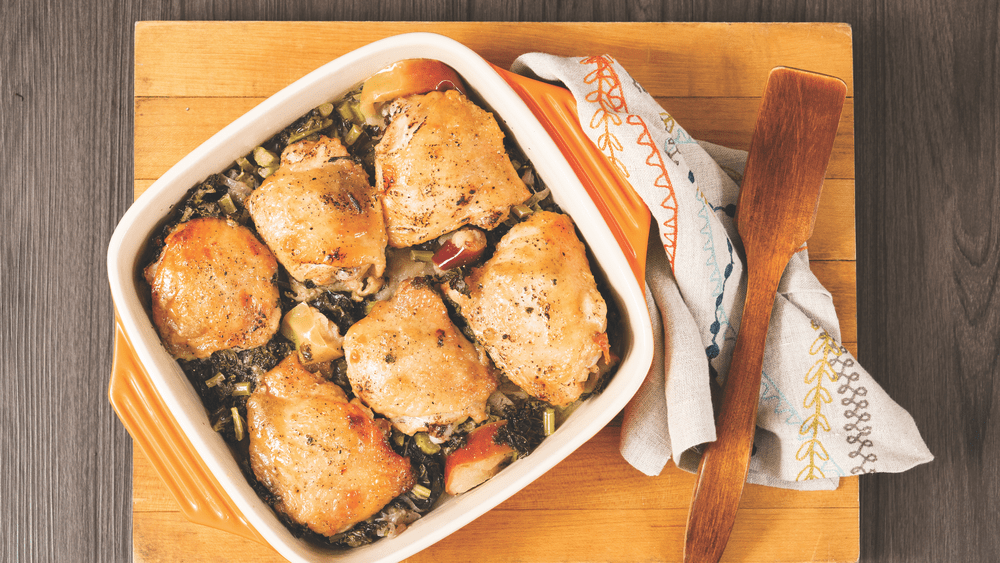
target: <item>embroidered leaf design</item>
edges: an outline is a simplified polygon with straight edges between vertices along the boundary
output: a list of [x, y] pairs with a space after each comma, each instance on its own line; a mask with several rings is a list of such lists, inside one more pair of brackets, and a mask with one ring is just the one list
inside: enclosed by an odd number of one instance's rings
[[831, 349], [829, 336], [822, 331], [810, 346], [810, 355], [820, 355], [820, 357], [807, 372], [803, 381], [810, 386], [803, 399], [803, 406], [813, 411], [803, 422], [800, 428], [800, 434], [811, 436], [800, 447], [796, 454], [796, 460], [807, 461], [806, 465], [797, 475], [798, 480], [826, 478], [818, 463], [829, 460], [829, 455], [819, 438], [821, 432], [826, 433], [831, 432], [831, 425], [822, 411], [823, 405], [832, 403], [832, 394], [823, 384], [827, 381], [836, 381], [837, 376], [827, 360], [827, 352]]
[[822, 470], [817, 466], [813, 465], [809, 465], [797, 474], [797, 480], [801, 481], [819, 479], [827, 478], [826, 477]]
[[825, 474], [815, 460], [825, 461], [829, 459], [829, 454], [820, 441], [813, 439], [802, 443], [796, 453], [796, 459], [800, 461], [808, 459], [809, 463], [797, 474], [796, 480], [809, 480], [826, 478]]
[[824, 461], [829, 460], [829, 454], [820, 441], [816, 440], [806, 440], [799, 447], [796, 454], [796, 459], [801, 461], [802, 460], [809, 456], [813, 456]]
[[818, 360], [807, 373], [804, 381], [809, 384], [816, 384], [821, 378], [825, 378], [831, 381], [836, 381], [836, 375], [825, 360]]
[[816, 387], [807, 391], [803, 403], [806, 408], [814, 407], [819, 407], [817, 401], [828, 404], [832, 402], [832, 397], [830, 393], [826, 388], [820, 387]]
[[827, 418], [823, 415], [814, 413], [807, 417], [800, 426], [800, 434], [811, 434], [815, 437], [821, 429], [823, 432], [829, 432], [831, 427]]
[[611, 130], [611, 126], [618, 126], [622, 123], [619, 111], [629, 112], [623, 95], [620, 80], [612, 65], [610, 57], [606, 56], [584, 58], [580, 63], [586, 65], [595, 64], [596, 68], [585, 76], [584, 83], [594, 85], [595, 89], [585, 96], [586, 101], [598, 104], [598, 108], [589, 121], [590, 129], [601, 130], [597, 138], [596, 144], [609, 160], [626, 178], [630, 177], [627, 167], [616, 154], [623, 151], [623, 145]]

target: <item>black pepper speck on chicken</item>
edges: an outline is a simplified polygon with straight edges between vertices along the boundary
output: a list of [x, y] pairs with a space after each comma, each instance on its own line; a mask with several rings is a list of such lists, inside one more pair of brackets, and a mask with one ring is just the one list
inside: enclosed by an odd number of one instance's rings
[[390, 121], [375, 151], [376, 187], [382, 194], [389, 244], [397, 248], [412, 246], [435, 238], [469, 223], [484, 229], [492, 229], [508, 218], [510, 207], [526, 200], [531, 194], [513, 166], [503, 144], [503, 134], [492, 114], [477, 106], [455, 89], [444, 92], [437, 91], [397, 99], [389, 108]]
[[486, 401], [498, 385], [492, 364], [482, 351], [465, 338], [451, 320], [441, 297], [426, 282], [410, 279], [403, 282], [390, 300], [376, 304], [369, 315], [351, 327], [345, 336], [344, 347], [352, 388], [367, 405], [390, 419], [398, 430], [409, 435], [470, 418], [479, 423], [487, 418]]
[[395, 453], [387, 442], [388, 425], [384, 419], [374, 419], [366, 408], [348, 400], [341, 387], [305, 369], [294, 354], [264, 375], [247, 403], [247, 422], [250, 436], [249, 457], [252, 469], [257, 478], [277, 499], [275, 507], [294, 521], [324, 536], [333, 536], [374, 515], [393, 499], [411, 489], [415, 482], [414, 471], [409, 460]]
[[540, 210], [510, 229], [497, 246], [494, 254], [481, 268], [474, 268], [466, 280], [470, 293], [466, 295], [447, 286], [442, 288], [458, 305], [477, 339], [508, 378], [531, 395], [555, 405], [565, 405], [580, 398], [589, 382], [593, 383], [613, 362], [607, 335], [607, 304], [598, 290], [586, 256], [585, 247], [576, 235], [572, 221], [565, 215]]
[[338, 139], [321, 137], [316, 141], [301, 141], [286, 148], [281, 157], [281, 165], [247, 200], [249, 210], [258, 231], [281, 263], [296, 280], [351, 293], [358, 299], [379, 290], [386, 263], [385, 255], [386, 235], [381, 205], [362, 166], [351, 159]]
[[281, 317], [278, 289], [274, 281], [278, 271], [277, 262], [271, 251], [256, 238], [250, 230], [229, 220], [218, 218], [200, 218], [176, 225], [164, 240], [164, 246], [158, 259], [144, 270], [144, 275], [151, 288], [152, 316], [166, 350], [179, 359], [189, 360], [207, 357], [219, 350], [253, 348], [267, 343], [277, 331]]

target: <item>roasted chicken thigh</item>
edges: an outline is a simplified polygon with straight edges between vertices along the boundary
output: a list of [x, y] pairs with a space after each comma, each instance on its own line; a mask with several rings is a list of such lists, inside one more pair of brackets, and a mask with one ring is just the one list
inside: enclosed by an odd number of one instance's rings
[[373, 293], [381, 287], [380, 279], [385, 269], [386, 234], [381, 205], [362, 166], [352, 160], [338, 139], [322, 137], [317, 141], [302, 141], [287, 147], [281, 157], [281, 166], [247, 199], [247, 206], [259, 233], [292, 277], [301, 282], [309, 282], [335, 290], [350, 292], [357, 298]]
[[514, 226], [500, 241], [493, 256], [466, 279], [469, 296], [448, 287], [448, 294], [458, 305], [480, 343], [485, 346], [496, 365], [515, 383], [531, 395], [555, 405], [565, 405], [580, 397], [589, 378], [597, 373], [611, 360], [606, 331], [607, 305], [597, 289], [582, 242], [577, 238], [572, 221], [566, 215], [540, 211]]
[[478, 422], [486, 419], [486, 401], [498, 385], [492, 366], [452, 323], [441, 297], [422, 281], [410, 279], [403, 282], [390, 301], [377, 303], [369, 314], [350, 328], [345, 336], [344, 347], [352, 389], [371, 408], [391, 419], [395, 427], [406, 434], [430, 430], [432, 437], [436, 435], [434, 426], [445, 426], [469, 417]]
[[272, 370], [264, 374], [247, 402], [247, 425], [249, 432], [249, 456], [251, 467], [258, 480], [277, 497], [276, 508], [296, 522], [328, 537], [343, 531], [375, 514], [392, 499], [412, 488], [415, 478], [409, 460], [396, 454], [387, 443], [385, 433], [365, 407], [347, 401], [345, 393], [339, 386], [305, 369], [293, 354]]
[[503, 134], [492, 115], [474, 104], [456, 89], [443, 92], [437, 91], [397, 99], [389, 108], [390, 122], [375, 152], [376, 187], [382, 194], [389, 245], [398, 248], [416, 245], [469, 224], [491, 230], [508, 217], [510, 206], [521, 203], [531, 195], [513, 167], [503, 145]]
[[177, 358], [189, 360], [208, 357], [215, 351], [232, 348], [243, 349], [260, 346], [268, 342], [278, 329], [281, 318], [278, 287], [274, 284], [278, 265], [271, 252], [247, 228], [225, 219], [215, 218], [201, 218], [178, 224], [167, 236], [159, 259], [145, 269], [144, 275], [151, 288], [152, 316], [166, 350]]

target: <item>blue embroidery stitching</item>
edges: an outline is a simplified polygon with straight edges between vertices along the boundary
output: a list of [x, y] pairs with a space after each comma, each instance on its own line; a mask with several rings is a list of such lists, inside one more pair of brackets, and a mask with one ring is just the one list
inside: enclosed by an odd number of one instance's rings
[[785, 419], [785, 424], [797, 426], [801, 425], [803, 419], [794, 406], [784, 395], [772, 379], [768, 376], [766, 372], [762, 372], [762, 381], [760, 401], [762, 403], [775, 399], [774, 413], [779, 416], [788, 413], [788, 415]]
[[726, 241], [729, 255], [729, 262], [725, 267], [724, 272], [720, 272], [719, 262], [715, 252], [714, 240], [708, 210], [713, 208], [699, 189], [698, 196], [703, 205], [698, 212], [698, 217], [703, 220], [700, 232], [705, 238], [704, 249], [708, 255], [706, 265], [713, 269], [709, 277], [709, 281], [715, 284], [712, 292], [715, 297], [715, 321], [710, 325], [709, 329], [712, 335], [712, 343], [706, 347], [706, 353], [710, 362], [720, 354], [721, 348], [718, 341], [718, 336], [720, 332], [724, 333], [724, 338], [735, 337], [727, 315], [722, 306], [724, 298], [725, 286], [733, 271], [734, 265], [733, 249], [731, 241], [727, 237]]

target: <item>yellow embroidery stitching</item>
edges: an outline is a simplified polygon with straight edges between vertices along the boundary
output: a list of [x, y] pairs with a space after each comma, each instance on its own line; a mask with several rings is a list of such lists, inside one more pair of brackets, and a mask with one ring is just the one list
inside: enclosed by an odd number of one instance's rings
[[[807, 384], [813, 385], [804, 397], [803, 406], [812, 413], [803, 422], [800, 427], [800, 434], [811, 436], [800, 445], [795, 458], [800, 461], [807, 461], [807, 465], [797, 474], [797, 480], [808, 480], [826, 478], [820, 465], [829, 459], [829, 454], [819, 438], [820, 432], [829, 432], [831, 428], [828, 419], [822, 413], [822, 405], [832, 403], [831, 393], [824, 385], [825, 381], [836, 382], [839, 377], [827, 360], [828, 354], [837, 352], [839, 348], [833, 339], [823, 330], [810, 347], [810, 354], [821, 358], [808, 371], [804, 379]], [[819, 330], [819, 326], [813, 323], [813, 330]]]
[[676, 124], [676, 122], [670, 114], [666, 112], [660, 112], [660, 117], [665, 127], [667, 132], [672, 135]]

